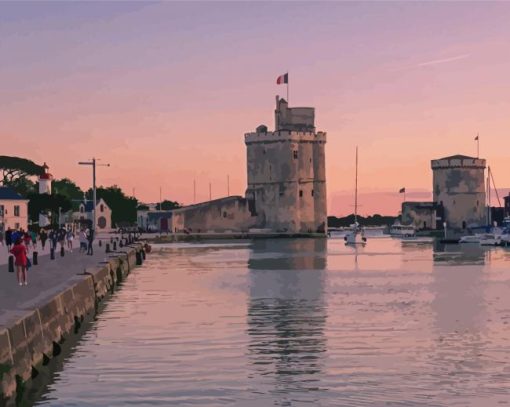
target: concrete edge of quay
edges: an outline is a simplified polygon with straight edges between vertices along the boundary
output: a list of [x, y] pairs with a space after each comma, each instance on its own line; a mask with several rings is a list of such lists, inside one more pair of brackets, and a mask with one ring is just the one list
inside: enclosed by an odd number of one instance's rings
[[32, 309], [9, 311], [7, 322], [0, 326], [0, 405], [9, 405], [23, 393], [22, 389], [54, 358], [61, 354], [61, 344], [71, 335], [81, 335], [80, 327], [86, 319], [95, 315], [101, 302], [114, 292], [115, 287], [124, 280], [135, 266], [142, 264], [145, 257], [144, 243], [138, 242], [125, 247], [119, 251], [110, 254], [108, 261], [104, 261], [80, 274], [74, 276], [68, 280], [68, 285], [50, 298], [35, 304]]
[[162, 243], [187, 242], [192, 242], [210, 240], [248, 240], [257, 239], [280, 238], [311, 238], [315, 239], [319, 238], [327, 238], [327, 234], [323, 233], [264, 233], [234, 232], [232, 233], [193, 233], [185, 234], [181, 233], [175, 234], [172, 233], [160, 235], [156, 235], [153, 237], [147, 237], [145, 238], [148, 242], [157, 244]]

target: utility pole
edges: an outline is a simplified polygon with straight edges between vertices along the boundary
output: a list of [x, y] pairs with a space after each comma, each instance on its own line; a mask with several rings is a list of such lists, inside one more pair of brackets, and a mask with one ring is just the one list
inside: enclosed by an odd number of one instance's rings
[[77, 164], [82, 165], [90, 165], [92, 166], [93, 174], [93, 222], [92, 229], [95, 233], [96, 223], [97, 223], [96, 218], [96, 207], [97, 203], [96, 186], [96, 165], [99, 166], [105, 166], [109, 167], [111, 165], [109, 164], [97, 164], [96, 161], [100, 159], [92, 158], [92, 160], [90, 161], [80, 162]]

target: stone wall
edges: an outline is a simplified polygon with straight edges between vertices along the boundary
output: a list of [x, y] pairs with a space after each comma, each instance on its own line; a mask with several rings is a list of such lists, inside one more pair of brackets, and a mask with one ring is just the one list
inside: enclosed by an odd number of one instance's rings
[[142, 258], [141, 252], [143, 248], [141, 244], [136, 244], [124, 248], [124, 254], [114, 253], [100, 268], [90, 269], [82, 275], [76, 275], [66, 282], [66, 288], [42, 304], [35, 304], [32, 310], [11, 312], [8, 324], [0, 329], [0, 401], [10, 399], [35, 375], [48, 364], [50, 359], [60, 354], [62, 342], [69, 336], [78, 334], [82, 323], [89, 316], [95, 314], [98, 304], [125, 278], [136, 264], [137, 257]]
[[184, 231], [197, 233], [208, 232], [217, 232], [234, 231], [245, 232], [257, 224], [257, 217], [252, 214], [249, 209], [247, 200], [239, 196], [233, 196], [177, 209], [172, 212], [171, 225], [170, 229], [174, 232], [182, 232]]

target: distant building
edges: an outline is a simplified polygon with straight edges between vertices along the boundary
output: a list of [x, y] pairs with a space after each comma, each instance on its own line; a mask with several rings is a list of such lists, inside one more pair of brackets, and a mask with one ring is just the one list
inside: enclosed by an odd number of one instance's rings
[[[276, 233], [313, 233], [326, 234], [327, 223], [325, 153], [326, 133], [316, 131], [314, 120], [314, 108], [308, 107], [289, 108], [287, 101], [276, 96], [275, 131], [269, 131], [266, 125], [259, 125], [254, 132], [245, 134], [244, 139], [247, 151], [247, 176], [248, 182], [245, 197], [231, 196], [172, 210], [172, 215], [166, 218], [168, 229], [174, 232], [215, 232], [260, 231]], [[146, 213], [139, 213], [138, 224], [145, 226], [150, 224], [150, 210]]]
[[510, 217], [510, 192], [508, 195], [504, 197], [504, 216], [506, 217]]
[[147, 231], [157, 231], [170, 232], [173, 230], [172, 225], [172, 210], [159, 210], [154, 207], [150, 207], [147, 209], [137, 210], [137, 227], [142, 230]]
[[286, 100], [276, 97], [275, 124], [275, 132], [268, 132], [266, 126], [259, 126], [254, 133], [245, 134], [245, 143], [247, 147], [247, 163], [248, 187], [246, 193], [251, 213], [259, 217], [257, 226], [279, 232], [306, 233], [326, 233], [327, 223], [325, 155], [326, 132], [316, 132], [314, 121], [314, 109], [309, 107], [289, 108]]
[[3, 232], [9, 228], [14, 229], [21, 229], [28, 230], [28, 200], [24, 198], [13, 189], [9, 187], [0, 187], [0, 231]]
[[433, 173], [433, 201], [443, 206], [444, 210], [444, 218], [447, 223], [447, 227], [452, 228], [464, 229], [468, 227], [484, 225], [486, 222], [486, 209], [485, 205], [486, 199], [485, 182], [484, 171], [486, 167], [486, 160], [462, 155], [455, 155], [431, 161], [431, 166]]
[[442, 226], [444, 211], [442, 206], [434, 202], [404, 202], [402, 205], [402, 224], [407, 225], [413, 225], [417, 230], [428, 229], [435, 229]]
[[[48, 172], [49, 168], [45, 162], [43, 165], [43, 173], [39, 176], [38, 181], [39, 194], [45, 194], [52, 195], [52, 184], [53, 176]], [[40, 227], [45, 227], [51, 224], [50, 219], [51, 214], [48, 210], [39, 214], [39, 223], [38, 221]]]
[[[101, 232], [107, 232], [111, 231], [112, 227], [111, 216], [112, 212], [110, 208], [104, 200], [105, 199], [100, 198], [97, 202], [96, 209], [96, 231]], [[73, 220], [76, 222], [82, 222], [87, 221], [91, 223], [93, 222], [93, 202], [89, 200], [79, 203], [78, 211], [73, 214]]]

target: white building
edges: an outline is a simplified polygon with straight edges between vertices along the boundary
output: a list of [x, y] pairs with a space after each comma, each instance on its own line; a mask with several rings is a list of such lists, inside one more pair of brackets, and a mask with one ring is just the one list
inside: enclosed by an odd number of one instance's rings
[[[107, 232], [111, 231], [112, 227], [111, 216], [112, 212], [111, 209], [104, 200], [105, 199], [100, 198], [97, 202], [96, 209], [96, 225], [95, 229], [99, 232]], [[78, 211], [73, 213], [73, 220], [76, 222], [87, 220], [91, 222], [93, 221], [93, 201], [87, 201], [80, 203]]]
[[21, 229], [28, 230], [28, 200], [24, 198], [13, 189], [9, 187], [0, 187], [0, 231], [3, 232], [9, 228], [14, 229]]
[[[39, 194], [46, 194], [51, 195], [52, 191], [52, 181], [53, 177], [48, 171], [49, 168], [45, 162], [43, 165], [44, 172], [40, 175], [38, 180], [39, 190]], [[50, 225], [50, 212], [41, 212], [39, 215], [39, 227], [45, 227]]]

